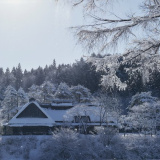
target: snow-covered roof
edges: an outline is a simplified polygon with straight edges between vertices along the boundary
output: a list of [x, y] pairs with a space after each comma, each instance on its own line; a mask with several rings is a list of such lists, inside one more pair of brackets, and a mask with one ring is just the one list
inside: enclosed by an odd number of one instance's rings
[[71, 99], [55, 99], [51, 101], [54, 103], [72, 103], [73, 100]]
[[[36, 102], [29, 102], [21, 108], [17, 114], [9, 121], [8, 125], [11, 126], [48, 126], [52, 126], [56, 125], [60, 122], [64, 122], [63, 121], [67, 122], [71, 122], [74, 120], [74, 116], [89, 116], [91, 121], [91, 123], [98, 122], [100, 122], [100, 107], [93, 106], [83, 107], [73, 107], [70, 109], [63, 109], [59, 110], [55, 109], [54, 110], [50, 108], [43, 108]], [[17, 117], [32, 103], [33, 103], [48, 117], [46, 118], [28, 118], [22, 117], [24, 118]], [[112, 117], [110, 116], [109, 115], [107, 119], [109, 121], [113, 121], [114, 123], [115, 119]]]
[[51, 106], [60, 107], [64, 107], [73, 106], [73, 104], [71, 103], [51, 103]]
[[[42, 108], [40, 106], [37, 102], [30, 102], [26, 104], [25, 104], [13, 118], [9, 121], [8, 125], [11, 126], [52, 126], [56, 123], [55, 122], [46, 111]], [[33, 118], [35, 117], [27, 118], [25, 117], [17, 118], [31, 103], [32, 105], [32, 103], [36, 105], [46, 116], [48, 118]]]
[[[100, 118], [101, 108], [96, 106], [88, 106], [82, 107], [76, 106], [78, 107], [74, 107], [66, 111], [66, 114], [63, 116], [66, 121], [69, 120], [67, 121], [72, 121], [75, 115], [76, 116], [89, 116], [92, 123], [93, 122], [100, 122]], [[115, 119], [113, 116], [109, 115], [107, 117], [107, 121], [113, 121], [114, 123]]]
[[49, 109], [44, 109], [46, 113], [47, 112], [48, 115], [53, 119], [54, 119], [55, 123], [57, 121], [64, 121], [65, 120], [64, 117], [65, 113], [66, 115], [67, 110], [55, 110]]

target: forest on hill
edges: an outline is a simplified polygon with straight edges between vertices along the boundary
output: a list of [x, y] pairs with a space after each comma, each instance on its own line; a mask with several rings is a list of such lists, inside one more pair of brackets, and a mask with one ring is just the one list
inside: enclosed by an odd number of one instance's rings
[[7, 86], [11, 85], [13, 87], [17, 90], [21, 87], [27, 92], [30, 87], [34, 84], [39, 86], [43, 84], [45, 80], [46, 81], [49, 81], [54, 84], [57, 85], [63, 82], [70, 86], [74, 86], [79, 84], [82, 85], [87, 88], [93, 93], [97, 91], [101, 88], [99, 84], [100, 84], [101, 78], [101, 72], [96, 72], [95, 68], [91, 63], [87, 63], [82, 57], [80, 60], [72, 64], [62, 64], [56, 65], [56, 60], [53, 60], [53, 64], [47, 65], [43, 68], [44, 67], [39, 67], [36, 69], [32, 69], [29, 71], [25, 70], [23, 71], [20, 64], [19, 63], [17, 67], [14, 67], [10, 70], [8, 67], [4, 72], [4, 68], [0, 68], [0, 93], [2, 97], [4, 92], [7, 87]]
[[[27, 93], [32, 86], [32, 85], [41, 86], [44, 82], [48, 81], [57, 86], [61, 83], [66, 83], [69, 87], [74, 86], [81, 85], [89, 89], [92, 94], [95, 94], [101, 92], [105, 93], [119, 96], [124, 98], [127, 97], [131, 97], [137, 93], [152, 91], [153, 96], [160, 97], [160, 73], [158, 67], [154, 67], [148, 74], [149, 77], [147, 77], [141, 72], [137, 69], [140, 64], [142, 58], [138, 58], [133, 61], [135, 62], [125, 64], [121, 62], [123, 62], [123, 55], [119, 54], [113, 55], [100, 55], [92, 54], [89, 58], [89, 60], [85, 60], [82, 58], [74, 63], [72, 64], [62, 64], [56, 65], [56, 60], [53, 60], [53, 64], [47, 65], [43, 68], [44, 67], [39, 67], [36, 69], [31, 69], [30, 71], [26, 70], [23, 71], [20, 64], [16, 67], [14, 67], [10, 70], [8, 67], [4, 72], [4, 68], [0, 68], [0, 97], [2, 101], [4, 98], [4, 93], [7, 87], [10, 85], [18, 91], [21, 87]], [[111, 62], [105, 63], [104, 69], [101, 65], [97, 67], [92, 61], [91, 58], [98, 59], [99, 62], [104, 59]], [[110, 75], [108, 71], [112, 69], [110, 63], [118, 65], [117, 69], [114, 69], [116, 75]], [[104, 84], [103, 80], [105, 76], [111, 76], [111, 83], [108, 78]], [[119, 88], [123, 85], [123, 81], [127, 87], [123, 88]], [[115, 76], [118, 77], [119, 81], [117, 80], [114, 81]], [[112, 60], [118, 59], [116, 63]], [[135, 64], [133, 68], [133, 63]], [[120, 83], [121, 81], [122, 85]]]

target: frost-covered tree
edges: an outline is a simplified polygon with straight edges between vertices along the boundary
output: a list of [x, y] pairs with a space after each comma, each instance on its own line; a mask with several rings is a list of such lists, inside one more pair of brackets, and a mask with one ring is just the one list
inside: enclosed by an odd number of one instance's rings
[[45, 81], [40, 87], [41, 92], [39, 93], [41, 93], [42, 101], [45, 102], [51, 102], [53, 98], [53, 96], [56, 91], [56, 86], [50, 82], [49, 81]]
[[28, 96], [23, 89], [23, 88], [20, 87], [17, 93], [18, 103], [18, 107], [20, 107], [24, 105], [24, 104], [28, 102], [29, 98], [28, 100]]
[[29, 98], [33, 98], [41, 102], [42, 97], [41, 96], [41, 92], [43, 91], [41, 91], [39, 86], [33, 84], [28, 90], [29, 90], [28, 95]]
[[132, 128], [136, 129], [140, 131], [149, 131], [152, 135], [153, 131], [156, 132], [157, 125], [159, 125], [160, 123], [160, 102], [157, 98], [152, 96], [151, 93], [152, 92], [141, 92], [143, 93], [138, 93], [132, 97], [131, 102], [130, 100], [129, 111], [127, 118], [128, 125]]
[[18, 108], [17, 103], [17, 92], [12, 86], [8, 86], [6, 89], [5, 93], [4, 94], [5, 97], [4, 100], [3, 99], [1, 106], [2, 104], [1, 114], [1, 118], [3, 121], [7, 121], [10, 120], [17, 111], [17, 106]]
[[91, 93], [90, 93], [89, 89], [88, 89], [81, 85], [76, 85], [78, 86], [73, 86], [71, 87], [71, 91], [76, 102], [80, 103], [81, 102], [89, 102], [91, 97]]
[[77, 105], [69, 110], [68, 110], [64, 116], [64, 120], [67, 122], [72, 122], [79, 123], [79, 132], [86, 133], [87, 133], [88, 124], [90, 120], [89, 118], [90, 114], [95, 115], [96, 117], [96, 113], [95, 110], [90, 109], [89, 107], [83, 104], [79, 104]]
[[12, 85], [13, 86], [15, 82], [15, 78], [13, 74], [10, 72], [9, 68], [7, 68], [5, 73], [4, 76], [3, 82], [6, 87], [9, 85]]
[[56, 160], [56, 159], [60, 160], [73, 159], [77, 159], [77, 155], [76, 154], [78, 150], [78, 145], [77, 145], [79, 141], [78, 136], [78, 134], [72, 130], [63, 128], [60, 130], [58, 130], [53, 133], [53, 135], [52, 139], [48, 139], [41, 143], [41, 153], [40, 160], [44, 160], [51, 159]]
[[[125, 81], [121, 80], [117, 73], [119, 66], [125, 64], [127, 73], [133, 74], [138, 71], [143, 77], [144, 82], [148, 81], [151, 74], [154, 69], [160, 69], [160, 56], [159, 52], [160, 46], [160, 39], [159, 35], [160, 31], [160, 0], [140, 0], [137, 9], [131, 13], [125, 13], [128, 7], [124, 7], [121, 14], [117, 13], [116, 8], [119, 4], [124, 3], [123, 1], [117, 0], [75, 0], [77, 1], [71, 0], [76, 7], [80, 5], [84, 8], [84, 12], [87, 19], [89, 16], [89, 24], [73, 27], [79, 43], [88, 51], [92, 53], [93, 52], [104, 53], [108, 52], [108, 49], [116, 49], [119, 45], [125, 44], [126, 51], [122, 55], [106, 56], [103, 58], [89, 58], [89, 62], [92, 62], [99, 69], [104, 70], [107, 74], [103, 76], [102, 80], [102, 84], [106, 87], [116, 87], [119, 89], [125, 89], [127, 85], [126, 85]], [[125, 0], [125, 6], [131, 6], [131, 0]], [[128, 64], [131, 64], [131, 67], [127, 68]]]
[[60, 83], [54, 95], [55, 98], [64, 99], [72, 99], [72, 95], [70, 87], [65, 83]]
[[109, 119], [114, 119], [114, 122], [117, 123], [118, 123], [119, 118], [121, 113], [120, 105], [121, 105], [119, 98], [114, 96], [110, 96], [106, 94], [101, 94], [103, 93], [99, 94], [96, 98], [95, 96], [94, 103], [99, 109], [98, 111], [97, 109], [97, 117], [98, 115], [100, 119], [100, 123], [105, 123], [109, 124], [107, 123], [111, 120]]
[[23, 74], [20, 63], [19, 62], [18, 67], [14, 68], [16, 67], [13, 67], [12, 72], [13, 76], [14, 74], [15, 80], [15, 87], [17, 91], [22, 85]]

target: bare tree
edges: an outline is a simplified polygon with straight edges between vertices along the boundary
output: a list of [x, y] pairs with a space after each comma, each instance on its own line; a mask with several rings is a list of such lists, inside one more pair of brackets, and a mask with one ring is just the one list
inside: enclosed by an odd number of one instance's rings
[[106, 123], [108, 127], [109, 122], [112, 120], [114, 121], [114, 123], [118, 124], [119, 117], [121, 113], [120, 104], [120, 102], [118, 98], [117, 97], [113, 97], [112, 95], [112, 97], [105, 94], [101, 94], [97, 97], [96, 97], [94, 101], [95, 103], [99, 108], [99, 110], [97, 110], [97, 115], [100, 119], [100, 126], [102, 123]]

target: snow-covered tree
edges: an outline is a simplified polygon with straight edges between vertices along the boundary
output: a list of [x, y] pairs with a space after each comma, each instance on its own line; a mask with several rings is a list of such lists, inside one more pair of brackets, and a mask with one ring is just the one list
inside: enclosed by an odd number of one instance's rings
[[119, 118], [121, 113], [120, 105], [120, 101], [118, 97], [110, 96], [106, 94], [101, 94], [103, 93], [99, 94], [96, 98], [95, 96], [94, 103], [97, 107], [98, 106], [99, 109], [97, 113], [97, 117], [98, 115], [100, 119], [100, 123], [105, 123], [109, 124], [107, 123], [111, 120], [109, 119], [114, 119], [114, 122], [117, 123], [118, 123]]
[[50, 82], [49, 81], [45, 81], [40, 87], [41, 92], [39, 93], [41, 93], [42, 101], [44, 102], [48, 102], [52, 101], [53, 97], [53, 95], [56, 91], [56, 86]]
[[90, 93], [89, 89], [88, 89], [81, 85], [76, 85], [78, 86], [73, 86], [71, 87], [71, 91], [76, 102], [80, 103], [81, 102], [86, 102], [90, 101], [91, 94]]
[[15, 82], [15, 78], [13, 74], [10, 72], [9, 68], [7, 68], [5, 73], [4, 76], [3, 82], [6, 87], [9, 85], [12, 85], [13, 86]]
[[16, 67], [13, 67], [12, 74], [14, 75], [15, 79], [15, 87], [17, 91], [22, 85], [22, 82], [23, 74], [20, 63], [19, 62], [18, 67], [14, 68]]
[[142, 130], [146, 132], [147, 131], [148, 131], [152, 134], [153, 133], [152, 131], [156, 132], [157, 125], [159, 125], [160, 123], [160, 102], [157, 98], [152, 96], [151, 93], [152, 92], [141, 92], [143, 93], [138, 93], [134, 96], [132, 98], [130, 102], [129, 111], [127, 118], [128, 125], [130, 125], [130, 127], [136, 129], [140, 131]]
[[29, 90], [28, 95], [29, 98], [33, 98], [41, 102], [41, 98], [42, 100], [41, 96], [41, 92], [43, 91], [40, 91], [40, 87], [36, 85], [33, 84], [28, 90]]
[[72, 99], [72, 95], [70, 87], [65, 83], [60, 83], [54, 95], [55, 98], [64, 99]]
[[24, 105], [24, 104], [28, 102], [29, 99], [28, 96], [23, 89], [23, 88], [20, 87], [17, 93], [18, 101], [18, 107], [20, 107]]
[[[84, 8], [84, 12], [86, 16], [89, 20], [90, 24], [82, 25], [73, 28], [77, 37], [78, 41], [85, 49], [91, 53], [95, 52], [96, 53], [104, 53], [108, 52], [108, 49], [117, 49], [121, 45], [125, 46], [126, 50], [123, 54], [119, 55], [110, 56], [106, 56], [103, 58], [94, 58], [96, 57], [89, 58], [89, 62], [92, 62], [97, 68], [106, 71], [106, 75], [103, 76], [102, 80], [102, 84], [106, 87], [116, 87], [119, 89], [126, 89], [126, 82], [122, 80], [117, 73], [118, 69], [120, 65], [124, 65], [127, 72], [133, 75], [138, 71], [143, 77], [144, 82], [149, 81], [149, 78], [153, 70], [156, 69], [160, 70], [160, 39], [159, 35], [160, 31], [160, 0], [141, 0], [137, 6], [136, 10], [132, 13], [126, 14], [128, 6], [132, 7], [130, 2], [133, 0], [127, 0], [120, 16], [116, 9], [117, 5], [125, 3], [119, 0], [117, 4], [117, 0], [76, 0], [71, 0], [75, 6], [80, 5]], [[127, 67], [129, 63], [131, 67]]]
[[6, 89], [6, 90], [4, 94], [5, 97], [4, 100], [3, 99], [1, 106], [2, 104], [1, 114], [1, 118], [3, 121], [7, 121], [10, 120], [17, 111], [18, 104], [17, 101], [17, 92], [12, 86], [8, 86]]

